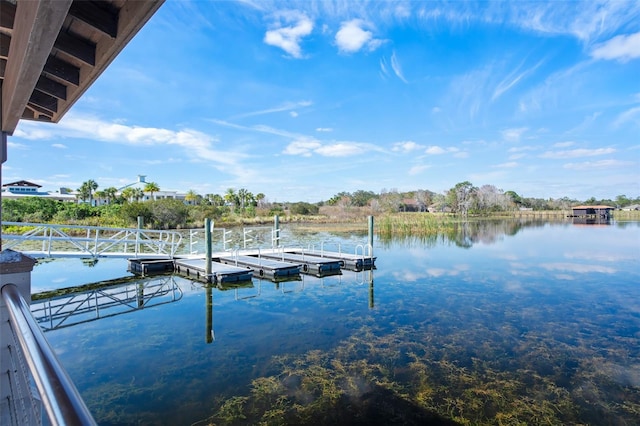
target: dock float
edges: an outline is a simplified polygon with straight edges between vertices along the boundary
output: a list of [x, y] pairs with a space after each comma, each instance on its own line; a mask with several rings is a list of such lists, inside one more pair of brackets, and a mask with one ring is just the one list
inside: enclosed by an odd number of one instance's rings
[[220, 257], [219, 260], [223, 264], [249, 268], [253, 271], [253, 276], [275, 279], [299, 275], [301, 267], [301, 265], [271, 259], [261, 258], [245, 255], [235, 255], [231, 257]]
[[376, 257], [327, 251], [318, 251], [299, 249], [295, 249], [289, 252], [306, 256], [314, 256], [323, 259], [332, 259], [340, 262], [340, 266], [346, 269], [358, 271], [371, 269], [375, 268], [375, 263]]
[[237, 266], [232, 266], [214, 261], [211, 262], [211, 274], [207, 277], [206, 270], [206, 263], [204, 258], [196, 258], [194, 259], [176, 259], [174, 262], [175, 266], [175, 270], [179, 273], [189, 276], [193, 276], [197, 279], [209, 282], [223, 283], [245, 281], [251, 280], [252, 276], [252, 270], [245, 267]]
[[174, 263], [173, 259], [167, 258], [132, 258], [128, 260], [128, 270], [133, 273], [145, 276], [151, 274], [159, 274], [167, 272], [173, 272], [174, 268]]
[[304, 273], [324, 276], [325, 275], [338, 274], [341, 270], [341, 264], [340, 260], [327, 258], [322, 258], [318, 256], [284, 252], [279, 253], [260, 253], [259, 258], [265, 258], [282, 261], [283, 262], [292, 263], [301, 265], [302, 271]]

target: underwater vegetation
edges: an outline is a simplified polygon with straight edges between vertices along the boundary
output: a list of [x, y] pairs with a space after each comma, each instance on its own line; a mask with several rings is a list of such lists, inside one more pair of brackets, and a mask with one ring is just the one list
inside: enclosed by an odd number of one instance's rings
[[[624, 344], [638, 337], [632, 335], [612, 343], [596, 337], [597, 333], [592, 324], [581, 327], [578, 323], [566, 325], [550, 322], [543, 331], [491, 330], [481, 325], [471, 328], [446, 327], [440, 331], [433, 323], [398, 327], [390, 334], [367, 324], [330, 351], [313, 350], [298, 356], [275, 356], [271, 362], [272, 374], [254, 379], [247, 393], [222, 399], [212, 416], [198, 424], [217, 425], [420, 425], [567, 425], [590, 424], [632, 425], [640, 422], [640, 366], [630, 361], [638, 357]], [[566, 331], [577, 333], [567, 341]]]

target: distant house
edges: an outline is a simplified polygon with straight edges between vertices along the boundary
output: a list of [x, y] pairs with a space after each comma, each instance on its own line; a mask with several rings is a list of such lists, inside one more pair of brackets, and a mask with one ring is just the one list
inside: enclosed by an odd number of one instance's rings
[[621, 208], [621, 210], [626, 211], [636, 211], [640, 210], [640, 204], [633, 204], [635, 205], [626, 206]]
[[76, 196], [61, 189], [60, 192], [53, 193], [41, 191], [41, 185], [40, 185], [24, 180], [13, 182], [2, 185], [2, 198], [11, 199], [18, 199], [26, 197], [40, 197], [58, 200], [61, 201], [76, 201]]
[[615, 210], [615, 208], [610, 206], [602, 205], [595, 205], [591, 206], [576, 206], [572, 207], [573, 217], [597, 217], [609, 219], [611, 215], [611, 211]]
[[39, 190], [42, 186], [37, 184], [23, 180], [13, 182], [2, 185], [3, 192], [8, 192], [12, 194], [29, 195], [41, 195], [47, 193], [40, 193]]

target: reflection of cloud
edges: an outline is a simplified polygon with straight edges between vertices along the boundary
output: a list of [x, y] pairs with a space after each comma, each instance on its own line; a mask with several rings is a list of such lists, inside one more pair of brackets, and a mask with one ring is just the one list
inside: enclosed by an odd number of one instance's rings
[[440, 268], [428, 268], [427, 271], [428, 276], [437, 277], [443, 276], [447, 274], [447, 270]]
[[558, 262], [556, 263], [544, 263], [540, 265], [543, 268], [550, 271], [561, 271], [579, 273], [588, 273], [595, 272], [611, 274], [617, 271], [613, 268], [600, 265], [588, 264], [572, 263]]
[[576, 252], [574, 253], [568, 253], [564, 255], [565, 258], [570, 259], [576, 259], [593, 261], [610, 262], [618, 262], [626, 260], [633, 260], [635, 259], [633, 255], [615, 254], [602, 252], [598, 253], [594, 252]]

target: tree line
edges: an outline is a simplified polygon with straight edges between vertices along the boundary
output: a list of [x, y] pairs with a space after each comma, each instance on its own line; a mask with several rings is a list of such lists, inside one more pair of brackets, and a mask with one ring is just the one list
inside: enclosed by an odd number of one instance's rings
[[22, 222], [79, 223], [93, 225], [128, 227], [137, 225], [140, 217], [146, 226], [159, 229], [198, 227], [208, 218], [224, 222], [235, 222], [259, 218], [269, 220], [274, 214], [301, 216], [318, 215], [326, 205], [347, 213], [356, 208], [367, 210], [367, 214], [405, 212], [443, 212], [464, 215], [478, 215], [527, 209], [534, 210], [566, 210], [577, 204], [598, 205], [608, 205], [618, 208], [640, 203], [640, 197], [635, 198], [619, 195], [613, 199], [599, 199], [591, 198], [581, 201], [565, 197], [558, 199], [525, 198], [513, 191], [504, 191], [492, 185], [475, 186], [469, 181], [460, 182], [441, 194], [424, 189], [402, 192], [395, 189], [384, 189], [377, 193], [370, 191], [340, 192], [327, 200], [316, 203], [298, 202], [270, 203], [263, 193], [254, 194], [243, 188], [237, 190], [230, 187], [224, 194], [199, 194], [193, 190], [188, 191], [183, 200], [168, 198], [154, 200], [153, 194], [161, 191], [159, 186], [152, 182], [146, 183], [143, 189], [128, 187], [121, 190], [112, 187], [101, 190], [95, 180], [88, 180], [81, 185], [77, 192], [78, 203], [66, 202], [40, 197], [24, 197], [17, 200], [2, 198], [2, 220], [10, 222]]

